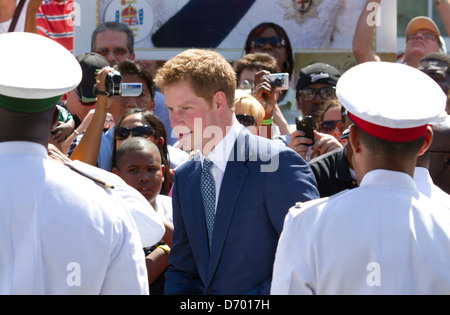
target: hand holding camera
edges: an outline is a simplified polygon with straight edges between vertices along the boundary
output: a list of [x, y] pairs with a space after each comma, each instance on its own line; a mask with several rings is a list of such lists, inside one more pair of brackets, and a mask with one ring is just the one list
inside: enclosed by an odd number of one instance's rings
[[288, 90], [289, 88], [289, 74], [287, 73], [277, 73], [273, 74], [268, 74], [263, 76], [263, 78], [268, 79], [272, 85], [273, 85], [276, 90]]
[[273, 116], [273, 112], [277, 103], [279, 94], [279, 90], [271, 83], [270, 79], [265, 76], [271, 76], [270, 72], [263, 70], [255, 74], [254, 81], [254, 85], [252, 91], [252, 95], [262, 104], [265, 109], [266, 114], [264, 118], [270, 118]]
[[105, 67], [98, 73], [97, 78], [96, 84], [94, 87], [94, 94], [97, 95], [113, 96], [130, 97], [138, 97], [142, 95], [143, 89], [142, 83], [123, 83], [121, 73], [113, 68], [109, 67]]

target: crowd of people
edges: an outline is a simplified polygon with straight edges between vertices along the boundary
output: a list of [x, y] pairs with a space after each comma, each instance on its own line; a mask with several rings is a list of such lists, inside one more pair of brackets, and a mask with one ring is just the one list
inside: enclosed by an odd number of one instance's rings
[[[1, 255], [0, 294], [222, 294], [450, 294], [450, 73], [450, 58], [437, 25], [428, 17], [416, 17], [407, 25], [404, 59], [397, 63], [383, 62], [371, 48], [374, 27], [366, 23], [368, 12], [364, 9], [355, 31], [353, 49], [357, 65], [342, 73], [329, 63], [315, 62], [295, 72], [290, 36], [275, 23], [261, 23], [249, 33], [242, 58], [229, 61], [213, 49], [189, 48], [163, 63], [135, 59], [134, 34], [128, 26], [118, 22], [103, 22], [92, 32], [90, 52], [73, 56], [73, 27], [70, 0], [22, 0], [10, 7], [11, 1], [0, 1], [0, 46], [10, 48], [0, 51], [0, 195]], [[449, 32], [450, 28], [450, 1], [434, 1]], [[301, 125], [309, 117], [311, 135]], [[51, 16], [64, 16], [58, 23]]]

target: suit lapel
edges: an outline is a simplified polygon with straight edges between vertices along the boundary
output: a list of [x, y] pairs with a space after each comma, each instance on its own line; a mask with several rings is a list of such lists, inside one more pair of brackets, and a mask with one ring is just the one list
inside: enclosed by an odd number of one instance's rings
[[208, 286], [213, 276], [222, 251], [227, 234], [228, 229], [237, 200], [249, 171], [245, 164], [248, 160], [248, 135], [245, 128], [238, 136], [236, 143], [235, 141], [234, 149], [230, 155], [226, 168], [221, 187], [216, 213], [210, 257], [208, 275]]

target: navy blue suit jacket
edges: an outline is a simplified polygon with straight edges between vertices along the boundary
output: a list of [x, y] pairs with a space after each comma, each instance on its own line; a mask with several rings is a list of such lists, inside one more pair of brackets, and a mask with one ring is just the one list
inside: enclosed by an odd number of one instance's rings
[[287, 212], [296, 202], [319, 198], [314, 175], [305, 160], [289, 148], [267, 139], [253, 135], [244, 127], [238, 137], [227, 164], [222, 183], [217, 207], [211, 248], [209, 252], [204, 209], [200, 189], [201, 163], [199, 159], [186, 162], [175, 172], [172, 198], [174, 227], [173, 244], [169, 257], [169, 266], [166, 272], [165, 294], [269, 294], [274, 258], [278, 241]]

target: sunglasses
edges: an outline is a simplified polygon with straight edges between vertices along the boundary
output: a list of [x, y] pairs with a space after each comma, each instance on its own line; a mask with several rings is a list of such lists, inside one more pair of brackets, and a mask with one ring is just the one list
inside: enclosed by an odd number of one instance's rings
[[436, 39], [436, 36], [434, 34], [426, 32], [420, 31], [417, 32], [407, 37], [407, 40], [412, 40], [410, 39], [416, 40], [419, 36], [419, 34], [423, 36], [423, 38], [430, 40], [432, 39]]
[[298, 96], [304, 101], [312, 101], [316, 96], [319, 92], [320, 97], [324, 100], [328, 100], [332, 99], [336, 97], [335, 88], [336, 87], [324, 87], [320, 89], [308, 88], [303, 89], [299, 91]]
[[239, 114], [235, 116], [239, 122], [240, 123], [246, 127], [252, 126], [255, 125], [255, 120], [254, 116], [243, 114]]
[[254, 39], [251, 43], [251, 47], [255, 49], [261, 49], [267, 44], [268, 44], [273, 48], [280, 48], [286, 46], [286, 42], [283, 38], [276, 36], [272, 36], [274, 37], [258, 37]]
[[343, 130], [341, 130], [343, 127], [342, 120], [326, 120], [328, 121], [323, 121], [320, 126], [320, 129], [322, 133], [332, 133], [339, 125], [339, 129], [342, 133]]
[[118, 141], [124, 140], [128, 138], [130, 134], [130, 133], [135, 137], [142, 137], [147, 138], [152, 135], [154, 135], [154, 130], [149, 126], [145, 125], [143, 126], [139, 126], [129, 129], [131, 128], [124, 127], [120, 127], [115, 130], [115, 139]]

